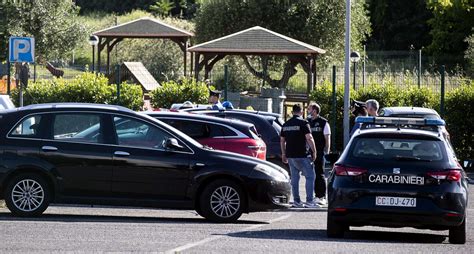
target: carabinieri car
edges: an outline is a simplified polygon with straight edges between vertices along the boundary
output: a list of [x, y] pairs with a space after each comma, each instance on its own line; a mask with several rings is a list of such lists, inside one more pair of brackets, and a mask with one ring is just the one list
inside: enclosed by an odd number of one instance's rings
[[287, 208], [291, 190], [288, 175], [285, 170], [273, 164], [246, 156], [206, 148], [178, 130], [153, 118], [119, 106], [92, 104], [67, 103], [63, 104], [40, 104], [0, 112], [0, 199], [5, 199], [8, 209], [16, 216], [34, 216], [42, 214], [50, 203], [118, 205], [186, 209], [194, 209], [205, 218], [218, 222], [232, 222], [237, 220], [242, 213], [283, 208]]
[[439, 125], [444, 125], [444, 121], [440, 119], [372, 117], [357, 117], [356, 122], [364, 124], [362, 129], [355, 133], [331, 172], [328, 183], [328, 201], [327, 235], [331, 237], [343, 237], [345, 232], [351, 226], [413, 227], [422, 229], [449, 230], [449, 243], [463, 244], [466, 240], [466, 210], [468, 199], [468, 185], [465, 172], [456, 159], [454, 152], [438, 130]]

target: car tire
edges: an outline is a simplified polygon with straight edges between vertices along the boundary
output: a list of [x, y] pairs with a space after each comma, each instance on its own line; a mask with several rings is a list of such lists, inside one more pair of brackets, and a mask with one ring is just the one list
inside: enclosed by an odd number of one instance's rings
[[465, 244], [466, 240], [466, 220], [465, 218], [461, 225], [449, 229], [449, 242], [453, 244]]
[[327, 223], [327, 237], [332, 238], [343, 238], [346, 230], [350, 230], [348, 226], [335, 221], [328, 214]]
[[225, 223], [235, 222], [242, 214], [245, 199], [241, 187], [233, 181], [222, 179], [220, 180], [214, 181], [205, 187], [200, 197], [200, 214], [207, 219], [214, 222]]
[[14, 216], [31, 217], [41, 215], [48, 207], [50, 199], [50, 189], [46, 181], [42, 177], [37, 174], [31, 173], [27, 173], [23, 174], [20, 174], [12, 178], [7, 184], [5, 194], [5, 203]]

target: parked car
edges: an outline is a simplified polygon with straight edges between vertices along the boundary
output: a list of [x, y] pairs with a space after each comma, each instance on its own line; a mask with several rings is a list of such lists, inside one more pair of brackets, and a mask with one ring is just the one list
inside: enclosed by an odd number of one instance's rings
[[[327, 235], [331, 237], [343, 237], [345, 232], [352, 226], [412, 227], [422, 229], [449, 230], [449, 239], [451, 243], [463, 244], [466, 240], [466, 209], [468, 201], [468, 185], [465, 172], [457, 161], [451, 148], [443, 137], [439, 135], [437, 127], [445, 124], [442, 119], [426, 119], [375, 117], [357, 117], [356, 122], [372, 126], [354, 134], [334, 167], [328, 180], [328, 201]], [[427, 129], [412, 128], [417, 125], [427, 127]]]
[[[427, 108], [419, 107], [386, 107], [381, 109], [380, 114], [381, 117], [392, 117], [413, 118], [436, 119], [441, 119], [441, 117], [436, 110]], [[450, 135], [445, 126], [446, 125], [441, 125], [437, 127], [439, 131], [447, 141], [449, 146], [452, 147], [450, 140]]]
[[194, 209], [205, 218], [218, 222], [234, 222], [244, 213], [288, 207], [290, 188], [289, 176], [285, 170], [273, 164], [243, 155], [210, 149], [200, 144], [180, 131], [156, 119], [119, 106], [73, 103], [33, 105], [13, 110], [0, 111], [0, 199], [4, 199], [9, 210], [16, 216], [34, 216], [42, 214], [50, 203], [116, 205], [190, 209]]
[[0, 95], [0, 110], [7, 109], [11, 109], [15, 108], [15, 107], [9, 96], [10, 95]]
[[418, 107], [385, 107], [380, 110], [380, 116], [389, 117], [394, 117], [415, 118], [416, 118], [439, 119], [441, 119], [440, 115], [434, 110], [433, 109]]
[[269, 115], [266, 113], [263, 114], [256, 111], [236, 110], [226, 110], [222, 111], [216, 110], [197, 110], [189, 112], [201, 114], [223, 118], [232, 119], [236, 119], [254, 124], [258, 132], [265, 143], [267, 147], [267, 160], [280, 166], [285, 167], [281, 160], [280, 135], [282, 125], [281, 120], [277, 114], [273, 115]]
[[192, 114], [181, 112], [154, 112], [150, 111], [144, 113], [162, 121], [176, 128], [202, 144], [217, 149], [255, 157], [259, 159], [266, 160], [266, 146], [263, 140], [259, 137], [254, 125], [243, 121], [226, 119], [222, 119], [210, 116]]

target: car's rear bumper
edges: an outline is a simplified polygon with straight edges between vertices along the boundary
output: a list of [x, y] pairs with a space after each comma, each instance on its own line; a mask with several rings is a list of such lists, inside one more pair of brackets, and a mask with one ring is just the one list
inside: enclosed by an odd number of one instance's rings
[[289, 203], [291, 192], [291, 186], [290, 182], [280, 182], [271, 180], [257, 179], [249, 180], [247, 184], [249, 202], [248, 203], [248, 211], [250, 212], [281, 209], [285, 209], [290, 207]]
[[465, 217], [465, 214], [454, 213], [446, 211], [441, 213], [437, 211], [433, 213], [404, 213], [400, 212], [398, 213], [383, 211], [358, 210], [350, 209], [344, 210], [340, 208], [336, 209], [328, 209], [328, 216], [333, 220], [340, 223], [352, 226], [372, 226], [395, 227], [411, 227], [425, 229], [448, 229], [454, 226], [459, 226], [463, 221]]

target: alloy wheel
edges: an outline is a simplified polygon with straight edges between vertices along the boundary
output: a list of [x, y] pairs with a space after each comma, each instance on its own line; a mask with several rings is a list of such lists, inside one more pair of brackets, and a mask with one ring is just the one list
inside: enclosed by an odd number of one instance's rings
[[234, 216], [239, 210], [241, 204], [239, 195], [237, 191], [233, 188], [229, 186], [222, 186], [214, 190], [211, 196], [210, 202], [211, 208], [214, 213], [220, 217], [224, 218], [228, 218]]
[[30, 179], [25, 179], [20, 181], [14, 186], [12, 190], [11, 195], [12, 200], [15, 207], [24, 212], [29, 212], [34, 211], [39, 208], [42, 204], [45, 198], [45, 193], [43, 188], [37, 181]]

